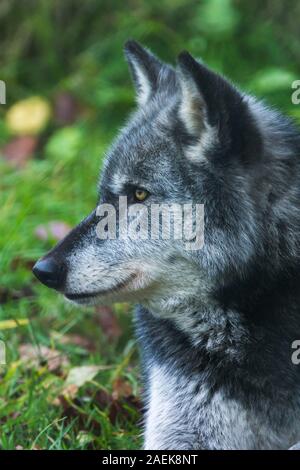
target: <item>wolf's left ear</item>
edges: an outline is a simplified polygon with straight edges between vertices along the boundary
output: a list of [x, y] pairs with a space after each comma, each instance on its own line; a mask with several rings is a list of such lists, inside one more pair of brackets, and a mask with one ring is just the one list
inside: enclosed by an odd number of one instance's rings
[[[257, 129], [244, 96], [230, 82], [195, 59], [187, 52], [182, 52], [178, 58], [178, 66], [177, 70], [181, 91], [181, 99], [179, 109], [179, 116], [190, 136], [194, 139], [194, 143], [189, 146], [187, 154], [194, 160], [199, 160], [205, 151], [213, 146], [223, 150], [217, 153], [224, 156], [224, 153], [241, 156], [250, 149], [249, 136], [255, 133], [255, 138], [250, 140], [255, 143], [259, 144], [259, 138], [256, 138]], [[255, 154], [254, 149], [250, 150]]]
[[160, 70], [162, 69], [163, 65], [154, 55], [145, 48], [144, 48], [138, 43], [132, 40], [126, 42], [124, 49], [126, 58], [128, 62], [137, 93], [137, 100], [140, 105], [146, 104], [150, 97], [157, 89]]

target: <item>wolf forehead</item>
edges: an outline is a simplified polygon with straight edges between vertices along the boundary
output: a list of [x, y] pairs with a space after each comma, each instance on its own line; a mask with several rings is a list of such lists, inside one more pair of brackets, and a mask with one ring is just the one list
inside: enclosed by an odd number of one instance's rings
[[181, 145], [178, 130], [178, 119], [175, 114], [178, 107], [178, 97], [170, 95], [171, 104], [167, 102], [163, 109], [154, 102], [149, 104], [148, 109], [139, 108], [115, 141], [106, 156], [100, 186], [109, 190], [113, 193], [120, 194], [126, 185], [141, 186], [149, 190], [154, 190], [158, 195], [164, 187], [165, 191], [172, 184], [180, 181], [183, 170], [184, 158], [181, 152]]
[[[171, 167], [174, 172], [178, 162], [180, 147], [176, 140], [168, 136], [165, 129], [161, 125], [159, 119], [159, 113], [150, 121], [139, 112], [135, 119], [138, 123], [129, 124], [112, 146], [107, 156], [102, 173], [102, 180], [105, 181], [105, 185], [111, 188], [112, 192], [118, 192], [125, 184], [140, 185], [143, 183], [148, 185], [158, 183], [157, 179], [159, 175], [164, 175], [167, 167]], [[169, 131], [171, 132], [172, 118], [170, 113]]]

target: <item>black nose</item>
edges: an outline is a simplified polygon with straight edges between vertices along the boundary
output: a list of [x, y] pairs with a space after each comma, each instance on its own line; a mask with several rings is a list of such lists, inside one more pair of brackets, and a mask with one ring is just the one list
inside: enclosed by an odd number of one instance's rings
[[39, 260], [34, 266], [32, 270], [34, 274], [39, 280], [41, 282], [47, 286], [51, 288], [58, 289], [63, 287], [65, 281], [66, 275], [66, 268], [64, 264], [60, 263], [50, 257], [43, 259]]

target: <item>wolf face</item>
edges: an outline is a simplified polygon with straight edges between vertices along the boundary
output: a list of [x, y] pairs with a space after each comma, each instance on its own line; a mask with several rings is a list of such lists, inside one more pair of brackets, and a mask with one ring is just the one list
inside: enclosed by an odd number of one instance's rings
[[[159, 315], [175, 315], [182, 305], [200, 298], [203, 303], [209, 302], [213, 287], [229, 276], [242, 276], [253, 258], [261, 257], [266, 243], [265, 224], [273, 188], [268, 169], [271, 164], [269, 144], [274, 117], [252, 99], [241, 93], [226, 80], [206, 67], [186, 52], [180, 54], [176, 69], [159, 61], [155, 56], [132, 40], [126, 44], [125, 53], [135, 85], [138, 105], [137, 109], [110, 149], [105, 162], [99, 188], [99, 204], [111, 204], [119, 214], [118, 202], [120, 196], [126, 197], [128, 206], [138, 203], [137, 194], [144, 194], [143, 205], [149, 209], [156, 204], [204, 204], [205, 243], [201, 249], [187, 251], [180, 239], [135, 240], [119, 237], [120, 222], [116, 223], [116, 237], [112, 239], [99, 239], [96, 232], [99, 219], [96, 209], [51, 251], [36, 264], [33, 270], [41, 282], [62, 292], [67, 299], [82, 304], [118, 301], [134, 301], [146, 305]], [[282, 153], [289, 151], [287, 146]]]

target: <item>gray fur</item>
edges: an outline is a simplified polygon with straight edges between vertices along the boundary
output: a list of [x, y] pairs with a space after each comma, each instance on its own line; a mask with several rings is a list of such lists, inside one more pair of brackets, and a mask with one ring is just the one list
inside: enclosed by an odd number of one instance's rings
[[246, 95], [185, 52], [179, 56], [177, 69], [162, 63], [137, 43], [129, 42], [126, 47], [126, 54], [137, 90], [139, 106], [113, 144], [107, 156], [100, 183], [101, 202], [113, 203], [118, 195], [130, 193], [132, 187], [144, 187], [151, 193], [146, 203], [198, 202], [205, 204], [205, 245], [197, 252], [184, 251], [181, 241], [151, 240], [146, 241], [118, 240], [99, 241], [95, 235], [97, 218], [94, 212], [48, 255], [67, 265], [67, 275], [62, 291], [69, 299], [81, 304], [102, 303], [127, 300], [137, 302], [135, 322], [140, 345], [145, 392], [145, 449], [285, 449], [300, 441], [300, 368], [291, 362], [291, 343], [300, 337], [299, 288], [300, 212], [299, 208], [300, 184], [299, 156], [300, 138], [298, 131], [289, 120]]

